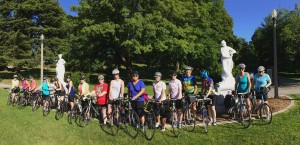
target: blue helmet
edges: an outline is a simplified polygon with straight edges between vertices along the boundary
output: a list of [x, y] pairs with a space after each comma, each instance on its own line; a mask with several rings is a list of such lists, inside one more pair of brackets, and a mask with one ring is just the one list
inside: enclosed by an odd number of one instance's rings
[[208, 71], [204, 70], [203, 69], [200, 73], [200, 77], [206, 79], [204, 78], [208, 78]]

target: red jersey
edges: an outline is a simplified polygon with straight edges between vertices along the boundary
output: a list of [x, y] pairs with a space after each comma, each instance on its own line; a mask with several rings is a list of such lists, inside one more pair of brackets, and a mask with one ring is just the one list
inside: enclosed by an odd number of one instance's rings
[[[96, 93], [97, 98], [97, 102], [99, 105], [103, 105], [107, 104], [108, 96], [108, 84], [106, 83], [102, 83], [104, 84], [99, 84], [95, 85], [94, 90]], [[99, 96], [102, 92], [106, 91], [107, 93], [105, 95], [101, 96]]]

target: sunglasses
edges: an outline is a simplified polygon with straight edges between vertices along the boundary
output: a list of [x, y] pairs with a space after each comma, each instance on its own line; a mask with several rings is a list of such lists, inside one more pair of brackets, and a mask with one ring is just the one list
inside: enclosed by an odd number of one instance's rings
[[138, 75], [134, 75], [131, 77], [138, 77]]

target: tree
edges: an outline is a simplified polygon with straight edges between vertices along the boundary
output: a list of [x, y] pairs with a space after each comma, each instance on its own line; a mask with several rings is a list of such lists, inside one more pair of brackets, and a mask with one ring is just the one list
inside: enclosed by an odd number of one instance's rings
[[62, 45], [64, 34], [62, 26], [62, 22], [65, 16], [63, 9], [59, 5], [59, 3], [55, 0], [0, 0], [0, 27], [1, 39], [0, 37], [1, 45], [1, 54], [6, 61], [11, 65], [22, 67], [23, 66], [28, 65], [33, 62], [34, 63], [30, 65], [36, 66], [36, 61], [34, 64], [35, 59], [38, 63], [38, 61], [36, 54], [39, 52], [40, 44], [39, 39], [41, 34], [44, 34], [46, 36], [45, 43], [45, 51], [44, 55], [46, 60], [53, 60], [54, 56], [65, 46]]

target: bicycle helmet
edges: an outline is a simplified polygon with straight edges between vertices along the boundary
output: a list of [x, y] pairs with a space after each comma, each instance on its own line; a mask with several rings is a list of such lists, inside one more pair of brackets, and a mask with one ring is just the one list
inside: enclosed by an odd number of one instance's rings
[[177, 72], [173, 70], [171, 72], [170, 70], [170, 75], [173, 76], [173, 75], [177, 75]]
[[266, 69], [262, 66], [259, 66], [257, 69], [258, 72], [263, 71]]
[[208, 78], [208, 71], [204, 70], [203, 69], [200, 73], [200, 77], [204, 79], [207, 78]]
[[71, 77], [71, 75], [69, 74], [65, 77], [68, 79], [72, 78]]
[[104, 76], [103, 75], [99, 75], [98, 78], [98, 80], [104, 80]]
[[18, 78], [18, 75], [13, 75], [13, 78]]
[[246, 65], [242, 63], [238, 65], [239, 70], [240, 68], [245, 69]]
[[131, 74], [132, 76], [137, 75], [139, 75], [139, 72], [137, 71], [133, 71]]
[[85, 77], [86, 76], [82, 75], [78, 78], [81, 80], [85, 80]]
[[54, 76], [53, 78], [52, 76], [50, 79], [51, 82], [54, 82], [55, 80]]
[[162, 74], [159, 72], [155, 72], [154, 78], [155, 77], [162, 77]]
[[187, 70], [192, 70], [194, 69], [190, 66], [188, 66], [184, 69]]
[[113, 75], [118, 74], [119, 74], [119, 70], [118, 69], [114, 69], [112, 72]]
[[45, 77], [43, 77], [43, 80], [47, 80], [48, 79], [45, 75]]

